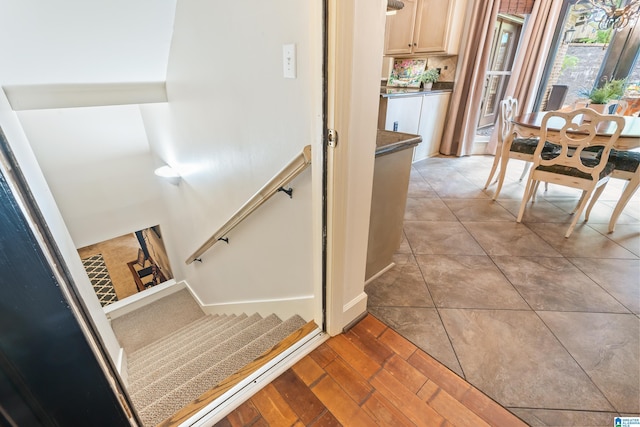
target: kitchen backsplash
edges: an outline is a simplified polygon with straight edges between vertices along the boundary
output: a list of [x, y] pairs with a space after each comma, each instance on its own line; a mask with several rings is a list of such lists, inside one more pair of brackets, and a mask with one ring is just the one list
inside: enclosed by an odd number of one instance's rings
[[[440, 68], [441, 76], [439, 82], [453, 82], [455, 78], [455, 74], [458, 57], [456, 56], [431, 56], [427, 58], [427, 69], [436, 68]], [[383, 57], [382, 76], [381, 74], [382, 80], [387, 80], [393, 67], [394, 57]]]
[[453, 82], [455, 78], [455, 74], [457, 61], [457, 56], [441, 56], [437, 57], [428, 57], [427, 64], [428, 69], [436, 68], [440, 68], [440, 82]]

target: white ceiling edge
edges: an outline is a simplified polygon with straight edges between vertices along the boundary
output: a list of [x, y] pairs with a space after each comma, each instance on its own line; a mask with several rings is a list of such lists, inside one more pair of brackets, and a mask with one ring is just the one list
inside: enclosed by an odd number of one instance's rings
[[137, 82], [135, 83], [109, 83], [87, 84], [52, 84], [30, 85], [9, 85], [3, 87], [12, 109], [16, 111], [49, 109], [106, 106], [168, 102], [165, 82]]

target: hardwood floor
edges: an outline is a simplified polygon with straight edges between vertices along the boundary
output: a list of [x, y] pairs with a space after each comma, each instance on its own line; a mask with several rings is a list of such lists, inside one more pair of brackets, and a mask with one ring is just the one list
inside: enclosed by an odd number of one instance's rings
[[407, 426], [526, 426], [522, 421], [424, 352], [372, 316], [368, 315], [347, 333], [331, 338], [259, 392], [216, 425], [220, 427], [234, 426], [375, 426], [382, 425]]

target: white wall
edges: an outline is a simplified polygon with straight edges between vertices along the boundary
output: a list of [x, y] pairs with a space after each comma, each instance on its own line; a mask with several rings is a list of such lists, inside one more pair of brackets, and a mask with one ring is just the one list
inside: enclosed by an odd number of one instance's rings
[[[306, 145], [312, 144], [316, 161], [320, 152], [321, 72], [321, 21], [319, 1], [278, 0], [274, 1], [213, 2], [204, 0], [178, 1], [166, 83], [169, 105], [141, 106], [152, 149], [166, 162], [180, 171], [184, 179], [178, 187], [165, 186], [164, 194], [172, 224], [168, 234], [167, 247], [173, 264], [182, 262], [187, 281], [205, 304], [217, 305], [239, 302], [279, 299], [307, 299], [314, 294], [315, 246], [320, 238], [313, 206], [315, 191], [311, 176], [319, 176], [320, 164], [316, 164], [313, 171], [307, 170], [293, 182], [294, 199], [279, 193], [230, 234], [231, 244], [219, 243], [202, 256], [203, 262], [184, 266], [184, 259], [196, 249], [246, 201]], [[282, 44], [295, 43], [297, 48], [297, 79], [283, 79]], [[301, 313], [308, 321], [311, 313]]]
[[24, 111], [17, 114], [20, 120], [77, 248], [116, 237], [157, 224], [164, 225], [165, 211], [160, 192], [161, 182], [153, 173], [155, 165], [149, 146], [138, 106], [121, 106]]
[[352, 1], [330, 0], [330, 6], [329, 119], [329, 127], [337, 129], [340, 138], [330, 163], [329, 190], [328, 309], [329, 317], [328, 332], [333, 335], [341, 332], [344, 327], [366, 312], [367, 297], [364, 292], [365, 270], [372, 185], [380, 85], [380, 73], [383, 53], [386, 1], [356, 0]]
[[23, 173], [27, 180], [32, 193], [54, 238], [89, 312], [108, 352], [114, 363], [118, 362], [120, 347], [93, 289], [79, 258], [73, 241], [48, 186], [17, 117], [10, 107], [4, 91], [0, 90], [0, 124], [14, 153]]

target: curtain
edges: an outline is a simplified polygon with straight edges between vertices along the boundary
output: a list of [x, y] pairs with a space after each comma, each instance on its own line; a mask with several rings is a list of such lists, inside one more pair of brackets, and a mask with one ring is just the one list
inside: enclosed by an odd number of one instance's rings
[[[526, 24], [524, 33], [522, 36], [520, 46], [513, 65], [511, 77], [506, 89], [505, 97], [511, 96], [519, 100], [519, 114], [529, 113], [533, 111], [535, 100], [551, 47], [552, 41], [557, 23], [560, 16], [563, 0], [537, 0], [534, 5], [533, 10]], [[495, 153], [498, 137], [498, 130], [496, 126], [487, 147], [487, 153]]]
[[473, 5], [472, 14], [472, 22], [470, 22], [465, 44], [462, 61], [450, 104], [448, 118], [444, 131], [440, 150], [441, 154], [462, 156], [471, 154], [480, 111], [480, 105], [485, 77], [490, 54], [495, 24], [501, 0], [476, 0]]

